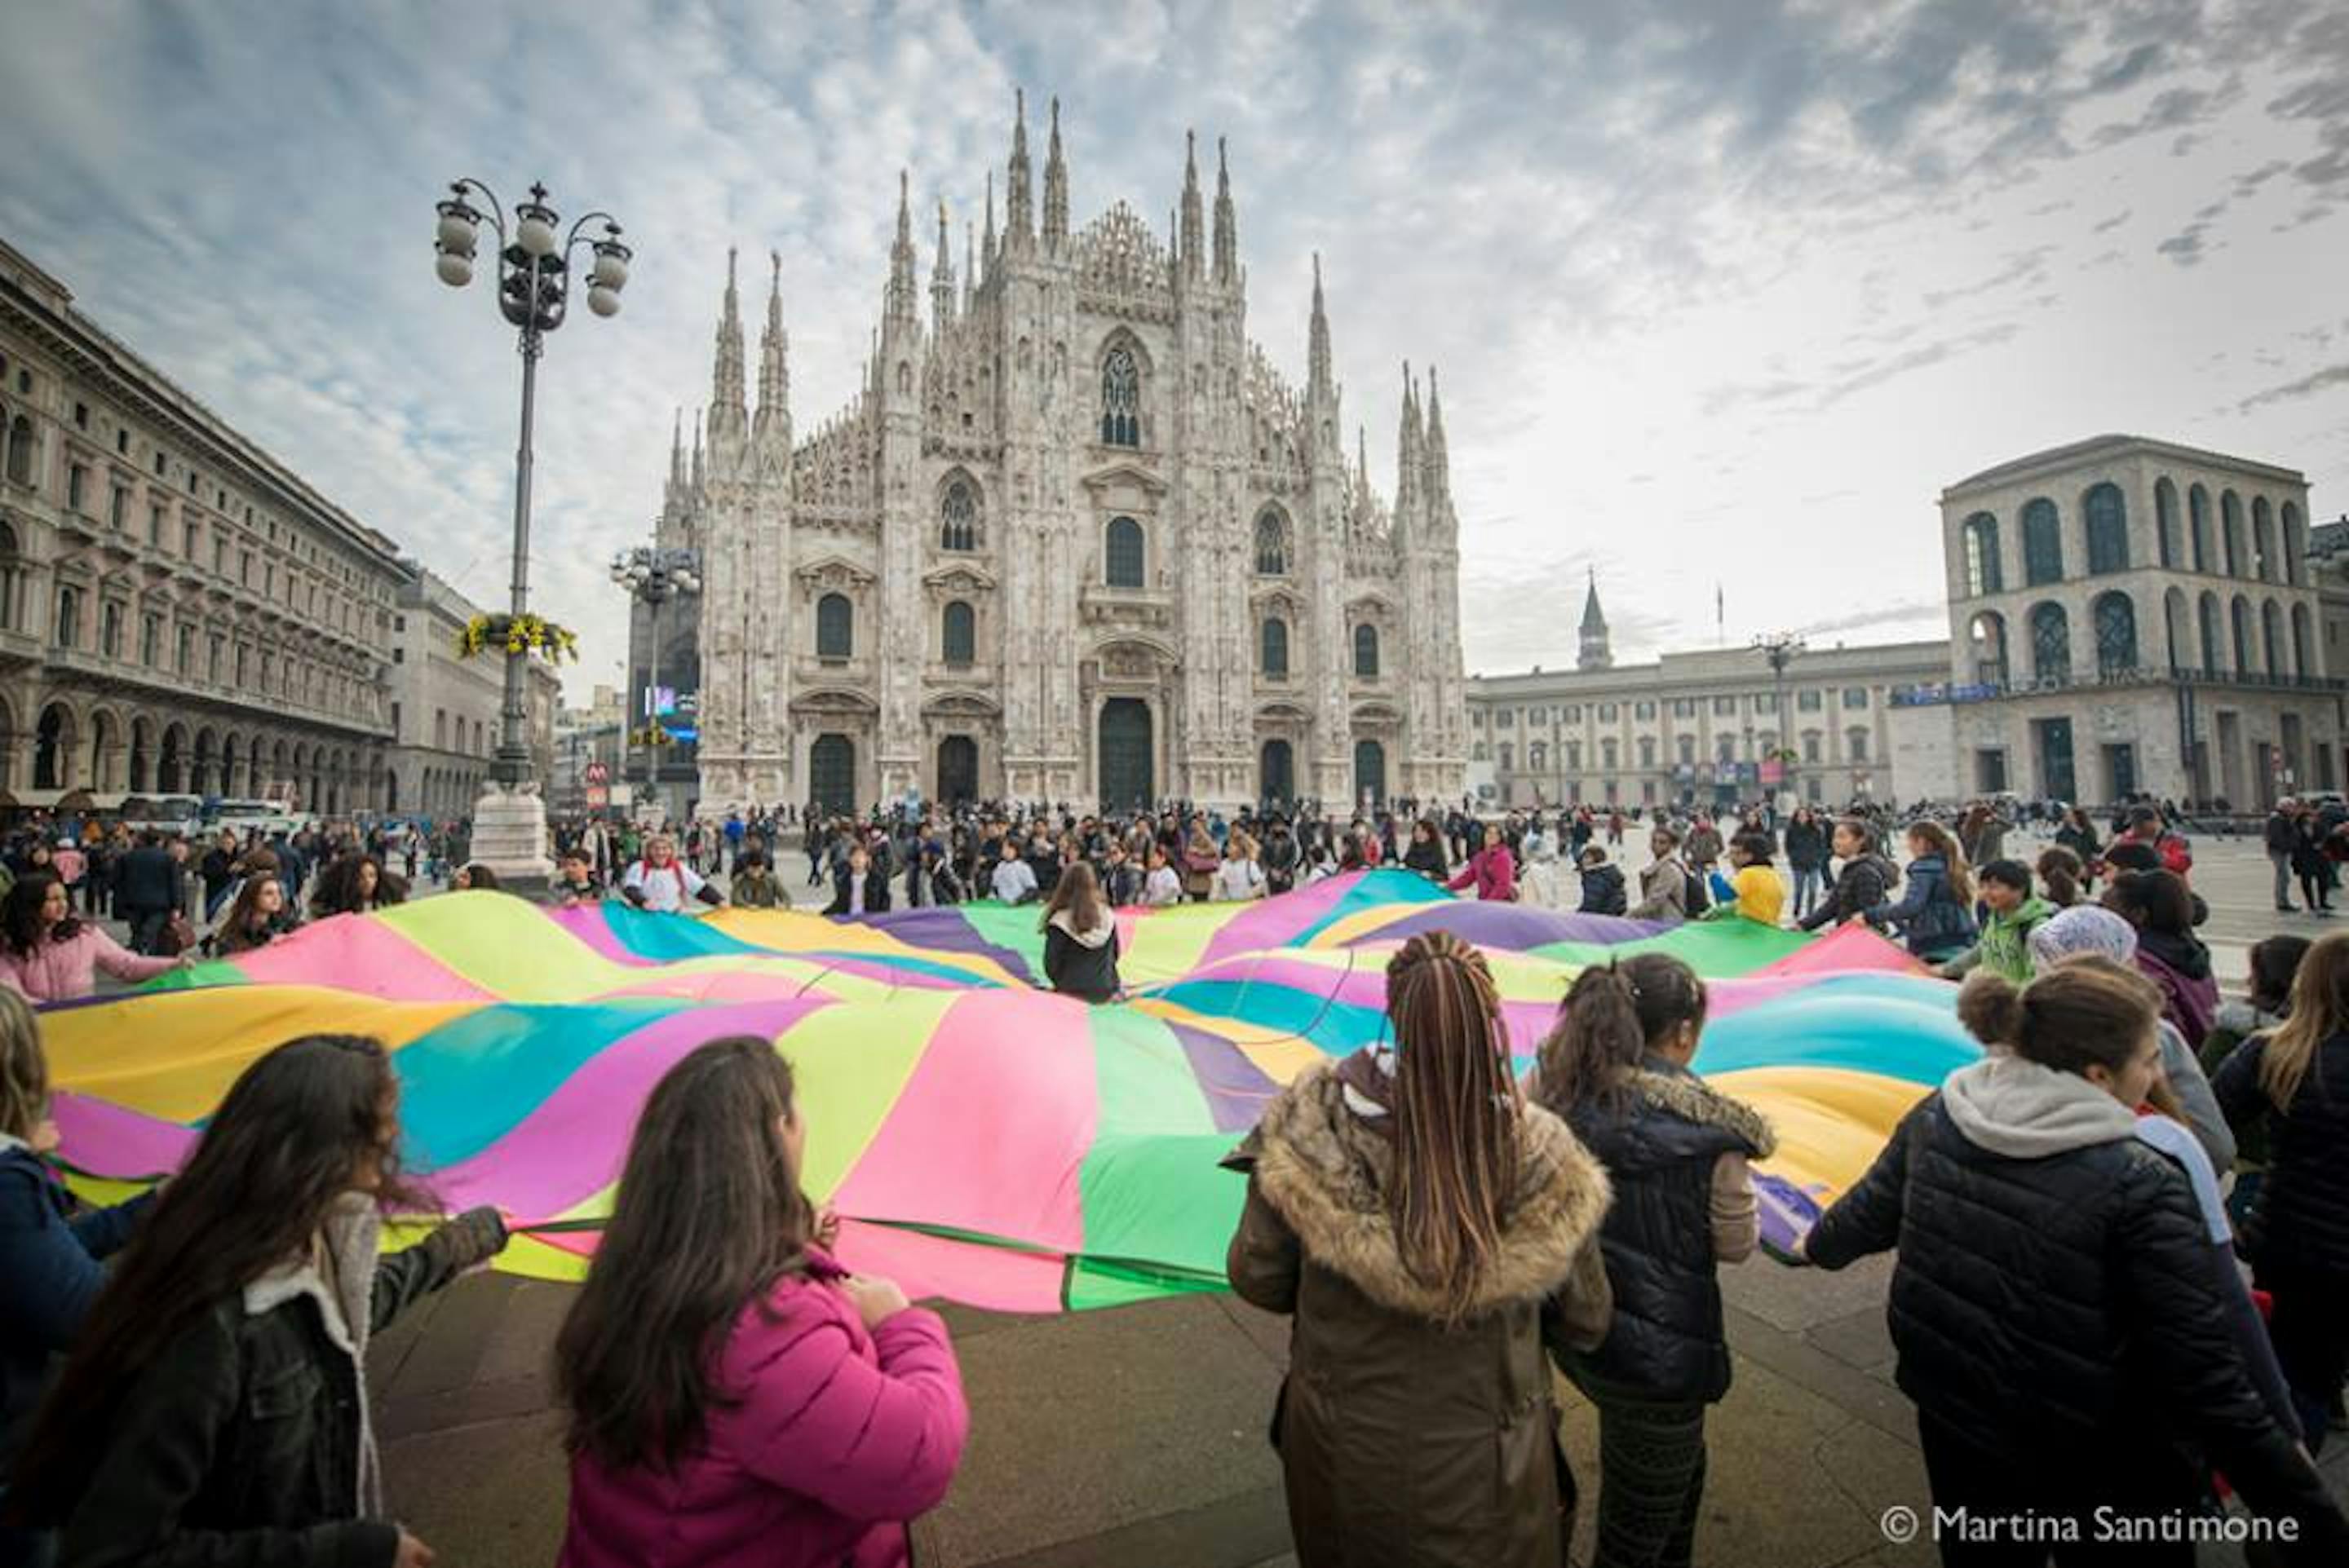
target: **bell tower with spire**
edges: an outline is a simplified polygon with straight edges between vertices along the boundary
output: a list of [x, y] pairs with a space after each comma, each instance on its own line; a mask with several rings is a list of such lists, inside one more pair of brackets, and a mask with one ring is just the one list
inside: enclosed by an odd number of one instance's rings
[[1595, 567], [1590, 572], [1585, 603], [1580, 622], [1578, 667], [1584, 671], [1608, 670], [1612, 665], [1609, 632], [1604, 617], [1596, 586]]

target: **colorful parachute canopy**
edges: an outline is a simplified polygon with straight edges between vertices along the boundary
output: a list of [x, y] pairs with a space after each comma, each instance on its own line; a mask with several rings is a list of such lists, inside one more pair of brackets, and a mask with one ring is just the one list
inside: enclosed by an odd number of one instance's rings
[[1675, 926], [1461, 902], [1408, 873], [1379, 870], [1259, 902], [1119, 913], [1126, 1004], [1091, 1008], [1042, 991], [1038, 910], [986, 903], [833, 921], [803, 913], [727, 910], [702, 919], [646, 914], [619, 903], [554, 912], [498, 892], [450, 894], [374, 916], [330, 919], [256, 953], [184, 972], [128, 996], [57, 1007], [45, 1016], [67, 1161], [78, 1184], [101, 1194], [171, 1171], [240, 1069], [272, 1046], [309, 1032], [368, 1033], [393, 1048], [410, 1167], [428, 1174], [446, 1210], [493, 1202], [523, 1228], [501, 1266], [553, 1278], [584, 1274], [642, 1100], [667, 1068], [705, 1040], [744, 1032], [771, 1038], [794, 1064], [808, 1130], [805, 1187], [846, 1217], [840, 1251], [853, 1267], [895, 1275], [911, 1292], [1016, 1311], [1089, 1307], [1223, 1284], [1223, 1258], [1245, 1186], [1217, 1163], [1298, 1069], [1380, 1037], [1386, 958], [1412, 933], [1448, 927], [1489, 954], [1523, 1068], [1579, 967], [1638, 951], [1674, 952], [1709, 979], [1713, 1005], [1696, 1067], [1773, 1118], [1782, 1146], [1766, 1166], [1765, 1214], [1778, 1242], [1865, 1168], [1899, 1117], [1975, 1049], [1955, 1021], [1951, 990], [1865, 930], [1810, 938], [1736, 920]]

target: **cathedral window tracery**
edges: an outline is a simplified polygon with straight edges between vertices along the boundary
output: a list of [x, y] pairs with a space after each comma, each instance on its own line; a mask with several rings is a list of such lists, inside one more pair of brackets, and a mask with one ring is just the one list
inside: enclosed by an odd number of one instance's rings
[[940, 549], [952, 552], [971, 552], [978, 549], [978, 517], [976, 493], [968, 480], [957, 478], [947, 486], [941, 505]]
[[1103, 361], [1102, 384], [1102, 444], [1138, 449], [1140, 445], [1140, 374], [1132, 348], [1120, 345], [1110, 351]]
[[1267, 576], [1286, 576], [1288, 571], [1288, 538], [1285, 521], [1277, 511], [1268, 508], [1257, 517], [1255, 533], [1256, 573]]
[[846, 659], [852, 656], [854, 642], [854, 613], [852, 604], [845, 595], [835, 593], [824, 594], [816, 604], [816, 653], [820, 659]]

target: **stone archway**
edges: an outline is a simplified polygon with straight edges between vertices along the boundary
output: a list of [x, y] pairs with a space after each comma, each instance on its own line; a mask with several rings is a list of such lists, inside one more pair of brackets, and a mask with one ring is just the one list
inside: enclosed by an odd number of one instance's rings
[[955, 805], [978, 799], [979, 759], [977, 741], [968, 735], [951, 735], [942, 739], [938, 746], [936, 769], [936, 799], [941, 804]]
[[65, 790], [74, 787], [73, 752], [78, 735], [71, 710], [61, 702], [52, 702], [41, 709], [35, 727], [32, 789], [45, 790]]
[[851, 738], [835, 731], [816, 736], [810, 751], [810, 794], [812, 801], [823, 811], [834, 814], [854, 814], [857, 809], [855, 747]]

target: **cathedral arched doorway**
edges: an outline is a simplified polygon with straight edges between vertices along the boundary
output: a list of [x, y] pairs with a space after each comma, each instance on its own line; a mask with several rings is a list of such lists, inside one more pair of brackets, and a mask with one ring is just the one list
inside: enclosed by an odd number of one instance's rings
[[1364, 739], [1357, 742], [1354, 750], [1355, 789], [1358, 803], [1382, 804], [1386, 798], [1386, 758], [1382, 744], [1377, 740]]
[[70, 787], [70, 752], [73, 742], [69, 717], [64, 707], [53, 703], [42, 710], [36, 722], [32, 787], [37, 789], [61, 789]]
[[1155, 799], [1152, 714], [1146, 701], [1131, 697], [1115, 697], [1104, 701], [1098, 724], [1097, 774], [1102, 807], [1108, 810], [1150, 806]]
[[834, 733], [819, 736], [812, 744], [810, 758], [811, 799], [822, 811], [835, 814], [852, 814], [857, 811], [854, 745], [847, 737]]
[[1294, 762], [1292, 747], [1288, 739], [1275, 738], [1265, 741], [1260, 751], [1260, 798], [1266, 804], [1287, 805], [1294, 799]]
[[937, 755], [936, 796], [940, 802], [951, 805], [976, 801], [978, 791], [978, 754], [976, 741], [968, 736], [948, 736], [940, 742]]

